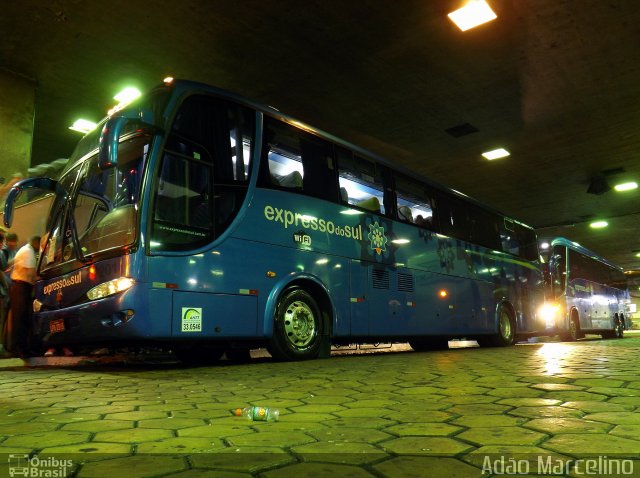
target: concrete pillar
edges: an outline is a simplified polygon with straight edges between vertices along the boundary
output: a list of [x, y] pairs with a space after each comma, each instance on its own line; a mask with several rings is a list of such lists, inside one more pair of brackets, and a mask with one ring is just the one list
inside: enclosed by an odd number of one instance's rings
[[8, 190], [9, 184], [18, 176], [26, 177], [31, 160], [33, 131], [35, 108], [35, 92], [36, 86], [35, 81], [19, 76], [5, 70], [0, 69], [0, 200], [4, 199], [4, 195]]

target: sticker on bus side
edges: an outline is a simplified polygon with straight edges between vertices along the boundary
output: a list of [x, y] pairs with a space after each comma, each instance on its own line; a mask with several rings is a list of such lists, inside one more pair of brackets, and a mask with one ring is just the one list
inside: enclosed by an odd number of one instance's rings
[[202, 332], [202, 308], [183, 307], [181, 317], [181, 332]]

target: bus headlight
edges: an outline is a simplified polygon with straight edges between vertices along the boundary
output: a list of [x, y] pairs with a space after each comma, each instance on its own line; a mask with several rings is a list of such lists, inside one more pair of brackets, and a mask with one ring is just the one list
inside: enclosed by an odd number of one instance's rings
[[556, 320], [560, 314], [560, 306], [555, 303], [546, 303], [540, 308], [539, 313], [540, 315], [545, 322], [547, 327], [552, 327], [556, 325]]
[[133, 286], [135, 282], [133, 279], [126, 277], [122, 277], [97, 285], [87, 292], [87, 297], [91, 300], [97, 300], [126, 290]]

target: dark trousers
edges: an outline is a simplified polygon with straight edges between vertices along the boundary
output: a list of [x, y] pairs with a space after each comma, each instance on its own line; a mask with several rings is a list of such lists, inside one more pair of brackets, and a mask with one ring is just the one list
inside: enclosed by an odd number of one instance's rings
[[8, 322], [6, 330], [7, 334], [5, 347], [11, 352], [19, 356], [25, 356], [29, 355], [29, 341], [32, 325], [32, 296], [33, 286], [29, 283], [18, 281], [13, 281], [10, 291], [10, 314], [7, 318]]

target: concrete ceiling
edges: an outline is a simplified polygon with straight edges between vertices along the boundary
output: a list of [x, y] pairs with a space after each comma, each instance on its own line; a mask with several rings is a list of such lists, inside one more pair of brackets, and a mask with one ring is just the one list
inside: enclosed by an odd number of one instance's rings
[[[601, 174], [611, 183], [640, 179], [640, 3], [636, 0], [489, 0], [499, 19], [462, 34], [445, 15], [460, 6], [459, 0], [404, 0], [392, 3], [379, 0], [180, 1], [112, 0], [108, 2], [23, 0], [4, 3], [0, 20], [0, 68], [34, 79], [37, 85], [33, 165], [68, 156], [79, 136], [66, 128], [79, 117], [99, 120], [113, 103], [112, 96], [123, 87], [133, 84], [144, 90], [155, 85], [166, 75], [206, 82], [271, 105], [310, 124], [344, 138], [473, 197], [537, 228], [541, 239], [560, 235], [576, 241], [629, 270], [640, 270], [640, 190], [624, 193], [587, 194], [590, 179]], [[512, 152], [509, 158], [488, 163], [479, 154], [500, 145]], [[478, 131], [458, 138], [446, 130], [469, 122]], [[594, 218], [607, 218], [609, 228], [591, 231], [587, 224]]]

